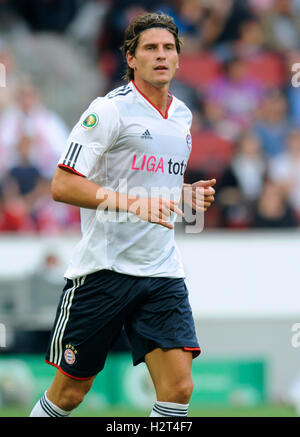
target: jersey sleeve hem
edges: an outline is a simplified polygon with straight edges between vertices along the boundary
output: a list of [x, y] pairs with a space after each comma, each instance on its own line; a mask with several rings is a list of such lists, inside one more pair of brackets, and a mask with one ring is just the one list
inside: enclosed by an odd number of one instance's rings
[[64, 168], [71, 171], [76, 174], [83, 177], [87, 177], [81, 173], [77, 171], [73, 168], [67, 165], [63, 164], [58, 164], [59, 169], [60, 168]]

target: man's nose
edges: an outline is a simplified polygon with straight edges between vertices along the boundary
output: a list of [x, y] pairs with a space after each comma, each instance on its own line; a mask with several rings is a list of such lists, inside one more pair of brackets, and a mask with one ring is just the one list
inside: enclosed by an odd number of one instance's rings
[[157, 59], [165, 59], [166, 57], [165, 49], [163, 47], [159, 47], [158, 50], [157, 55]]

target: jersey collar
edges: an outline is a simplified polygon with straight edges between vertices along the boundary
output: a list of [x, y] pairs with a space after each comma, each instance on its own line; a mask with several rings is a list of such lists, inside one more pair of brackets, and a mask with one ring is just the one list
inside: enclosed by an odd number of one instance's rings
[[155, 105], [142, 93], [133, 80], [131, 80], [131, 81], [134, 86], [136, 90], [143, 98], [149, 104], [160, 114], [162, 118], [167, 119], [168, 119], [169, 115], [169, 111], [172, 103], [173, 101], [173, 97], [171, 93], [170, 92], [168, 93], [169, 99], [169, 103], [166, 110], [166, 114], [164, 115], [156, 105]]

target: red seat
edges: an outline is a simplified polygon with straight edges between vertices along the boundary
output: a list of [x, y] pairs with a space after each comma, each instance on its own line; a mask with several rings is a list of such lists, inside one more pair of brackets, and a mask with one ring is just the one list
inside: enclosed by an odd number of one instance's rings
[[247, 69], [248, 76], [257, 80], [263, 83], [264, 85], [272, 87], [280, 87], [284, 85], [285, 77], [284, 65], [282, 60], [278, 55], [271, 53], [265, 53], [244, 61]]
[[196, 170], [200, 168], [207, 172], [216, 174], [216, 176], [222, 171], [224, 167], [230, 163], [232, 157], [233, 147], [233, 143], [218, 136], [213, 132], [209, 130], [205, 130], [192, 133], [192, 150], [188, 164], [188, 169], [192, 170]]

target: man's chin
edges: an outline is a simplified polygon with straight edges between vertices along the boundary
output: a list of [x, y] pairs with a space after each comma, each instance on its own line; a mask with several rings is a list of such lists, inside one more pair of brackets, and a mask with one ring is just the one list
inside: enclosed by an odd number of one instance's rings
[[147, 82], [156, 88], [163, 88], [170, 85], [171, 79], [168, 77], [160, 77], [162, 78], [156, 77], [152, 77], [151, 78], [147, 78], [142, 79], [146, 82]]
[[158, 78], [154, 79], [152, 83], [153, 83], [154, 86], [159, 87], [166, 87], [164, 86], [169, 85], [171, 80], [166, 78], [164, 78], [156, 79]]

